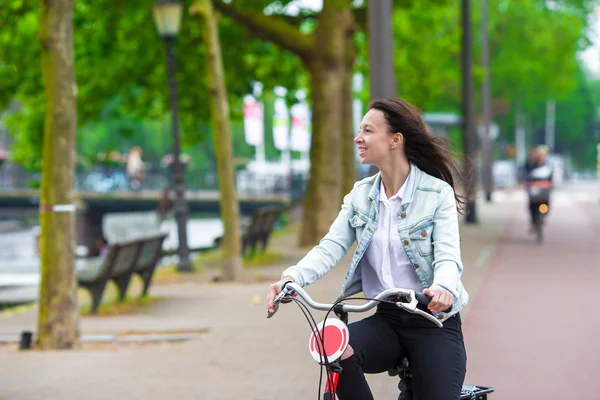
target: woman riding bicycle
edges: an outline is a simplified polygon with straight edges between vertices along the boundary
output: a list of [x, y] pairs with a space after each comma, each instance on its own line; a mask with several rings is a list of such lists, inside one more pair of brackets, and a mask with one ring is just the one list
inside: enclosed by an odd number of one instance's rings
[[356, 240], [358, 244], [342, 287], [342, 297], [362, 291], [368, 299], [388, 288], [399, 287], [421, 291], [433, 298], [427, 310], [445, 323], [441, 330], [431, 322], [388, 303], [381, 303], [374, 315], [349, 325], [350, 334], [349, 345], [341, 360], [342, 371], [337, 389], [339, 400], [366, 399], [373, 398], [363, 373], [381, 373], [398, 366], [405, 356], [410, 359], [415, 397], [424, 400], [459, 400], [466, 369], [466, 356], [459, 313], [469, 299], [460, 279], [463, 268], [461, 260], [457, 203], [464, 204], [454, 191], [454, 176], [461, 176], [444, 139], [431, 135], [416, 108], [401, 99], [380, 99], [372, 102], [360, 126], [360, 132], [354, 140], [358, 147], [362, 163], [376, 166], [381, 172], [356, 183], [352, 191], [345, 196], [341, 210], [326, 236], [296, 265], [285, 270], [280, 281], [271, 285], [268, 292], [267, 311], [274, 312], [274, 299], [285, 282], [291, 280], [302, 286], [312, 284], [339, 262]]

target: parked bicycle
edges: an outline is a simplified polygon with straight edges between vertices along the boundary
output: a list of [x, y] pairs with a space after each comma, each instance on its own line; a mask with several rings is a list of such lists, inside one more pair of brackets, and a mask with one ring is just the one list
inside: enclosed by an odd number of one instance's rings
[[[349, 343], [348, 317], [349, 312], [367, 312], [382, 302], [391, 303], [408, 312], [422, 316], [440, 328], [444, 325], [432, 315], [418, 308], [417, 304], [427, 305], [431, 300], [430, 296], [410, 290], [400, 288], [388, 289], [382, 292], [373, 299], [351, 297], [340, 299], [332, 304], [316, 303], [298, 284], [291, 282], [286, 282], [275, 299], [275, 311], [267, 314], [267, 318], [271, 318], [277, 311], [280, 303], [295, 301], [300, 307], [311, 327], [312, 331], [309, 340], [309, 350], [314, 360], [326, 369], [326, 383], [323, 395], [323, 400], [334, 400], [339, 376], [343, 372], [340, 363], [341, 357], [344, 353]], [[409, 358], [404, 358], [398, 367], [387, 372], [392, 376], [399, 375], [401, 379], [399, 400], [412, 400], [412, 376]], [[463, 385], [461, 399], [486, 400], [488, 394], [495, 391], [492, 387], [473, 385]], [[308, 306], [314, 309], [327, 312], [324, 320], [317, 325]], [[365, 305], [348, 305], [343, 301], [356, 299], [369, 300]], [[332, 310], [338, 318], [328, 318]], [[319, 385], [319, 393], [321, 393], [322, 379], [322, 373]]]

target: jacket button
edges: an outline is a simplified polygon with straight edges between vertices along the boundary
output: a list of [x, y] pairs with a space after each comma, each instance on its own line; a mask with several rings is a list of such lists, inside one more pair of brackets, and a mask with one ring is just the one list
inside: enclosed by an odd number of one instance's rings
[[419, 265], [418, 264], [414, 264], [414, 268], [417, 269], [419, 268]]
[[404, 212], [402, 213], [401, 214], [401, 218], [406, 218], [406, 213]]
[[409, 241], [408, 240], [404, 240], [404, 245], [408, 245], [409, 243]]
[[427, 232], [424, 230], [421, 231], [421, 236], [424, 237], [426, 237], [427, 236]]

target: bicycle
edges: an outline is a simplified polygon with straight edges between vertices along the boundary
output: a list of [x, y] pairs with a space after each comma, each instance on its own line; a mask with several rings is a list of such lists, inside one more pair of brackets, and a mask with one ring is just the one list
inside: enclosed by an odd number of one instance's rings
[[[295, 301], [299, 306], [310, 324], [312, 331], [309, 340], [309, 350], [314, 360], [326, 369], [327, 380], [322, 400], [334, 400], [339, 377], [342, 372], [340, 360], [349, 343], [348, 316], [349, 312], [367, 312], [381, 302], [395, 303], [399, 308], [411, 313], [421, 315], [439, 327], [443, 327], [443, 323], [432, 315], [417, 308], [418, 304], [426, 305], [432, 300], [429, 296], [412, 290], [397, 288], [385, 290], [372, 299], [348, 297], [340, 299], [332, 304], [316, 303], [301, 286], [290, 281], [284, 284], [281, 291], [275, 298], [275, 311], [267, 314], [267, 318], [271, 318], [277, 311], [280, 303]], [[399, 384], [400, 394], [398, 400], [412, 400], [412, 376], [409, 359], [405, 357], [397, 367], [387, 372], [391, 376], [399, 375], [401, 379]], [[493, 387], [474, 385], [463, 385], [461, 399], [482, 400], [487, 400], [487, 395], [495, 391]], [[325, 319], [317, 325], [308, 307], [327, 312]], [[365, 305], [346, 305], [343, 300], [357, 300], [355, 299], [369, 300]], [[327, 319], [332, 310], [338, 318]], [[321, 393], [322, 379], [322, 372], [318, 393]], [[296, 293], [302, 300], [296, 299]]]
[[536, 241], [538, 244], [542, 244], [544, 239], [543, 232], [543, 221], [545, 214], [548, 210], [548, 204], [543, 203], [535, 207], [533, 216], [534, 226], [534, 230], [536, 237]]
[[541, 171], [536, 172], [526, 184], [527, 193], [530, 211], [532, 216], [532, 220], [533, 230], [536, 236], [536, 241], [538, 244], [542, 244], [544, 239], [543, 230], [544, 219], [549, 209], [549, 201], [552, 185], [551, 170], [544, 169], [540, 169]]
[[527, 190], [530, 210], [532, 214], [534, 232], [536, 236], [536, 241], [538, 244], [542, 244], [544, 239], [543, 230], [544, 218], [549, 210], [548, 201], [550, 193], [549, 194], [550, 187], [548, 182], [531, 182]]

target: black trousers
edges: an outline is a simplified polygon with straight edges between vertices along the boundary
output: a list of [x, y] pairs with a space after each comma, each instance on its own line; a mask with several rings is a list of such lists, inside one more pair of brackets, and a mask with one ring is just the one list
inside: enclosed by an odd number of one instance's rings
[[413, 379], [413, 392], [416, 400], [459, 400], [462, 386], [466, 372], [466, 355], [462, 333], [461, 320], [458, 314], [444, 321], [444, 328], [439, 328], [431, 322], [420, 316], [405, 311], [392, 304], [379, 304], [376, 314], [357, 322], [349, 324], [350, 336], [349, 344], [354, 350], [354, 355], [341, 361], [342, 371], [338, 384], [337, 395], [340, 400], [368, 400], [373, 398], [363, 373], [382, 373], [399, 365], [403, 357], [409, 357]]

